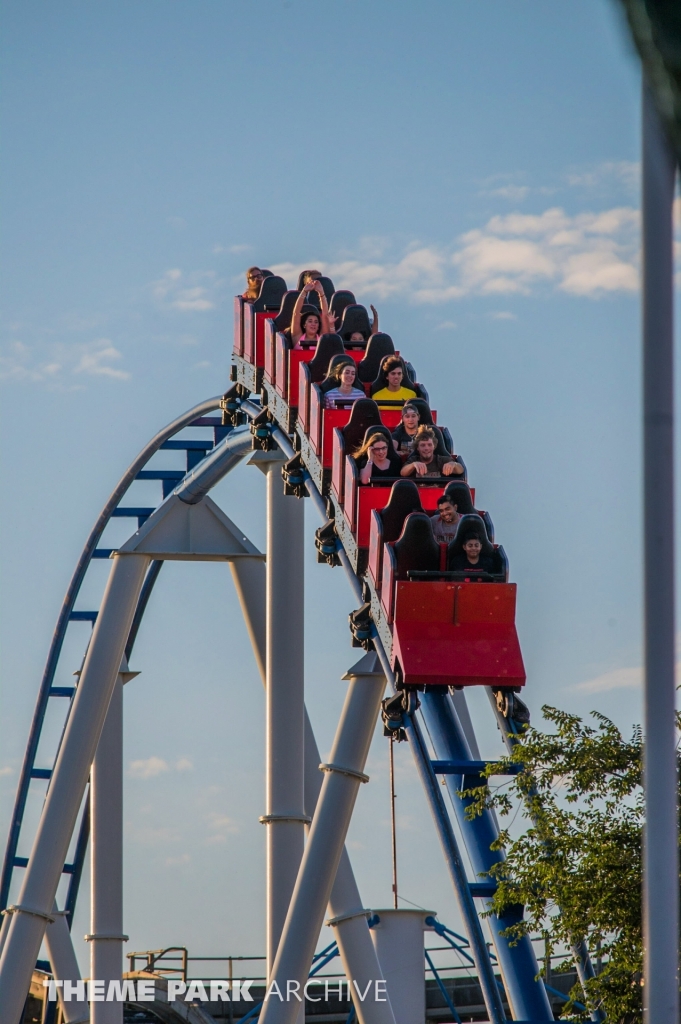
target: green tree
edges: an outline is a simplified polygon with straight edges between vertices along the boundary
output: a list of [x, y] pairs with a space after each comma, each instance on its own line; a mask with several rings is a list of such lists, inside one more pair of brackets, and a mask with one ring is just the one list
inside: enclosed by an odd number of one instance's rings
[[[542, 707], [544, 718], [556, 728], [552, 733], [528, 727], [504, 763], [524, 766], [511, 783], [494, 791], [483, 786], [466, 792], [476, 798], [467, 813], [474, 816], [485, 806], [494, 806], [502, 816], [523, 814], [528, 826], [519, 838], [513, 838], [508, 828], [502, 831], [497, 849], [505, 848], [506, 858], [491, 871], [498, 883], [493, 906], [498, 913], [514, 903], [526, 906], [525, 920], [511, 934], [546, 932], [551, 949], [570, 947], [575, 939], [586, 938], [592, 959], [602, 958], [602, 970], [588, 985], [587, 1000], [590, 1006], [600, 1006], [612, 1024], [630, 1024], [642, 1018], [641, 852], [643, 815], [641, 730], [637, 726], [628, 742], [609, 718], [592, 711], [595, 726], [587, 725], [578, 717], [548, 706]], [[564, 1013], [573, 1014], [575, 1001], [585, 1000], [580, 985], [575, 985]], [[568, 956], [560, 966], [568, 967], [572, 962]], [[491, 765], [486, 775], [496, 774]]]

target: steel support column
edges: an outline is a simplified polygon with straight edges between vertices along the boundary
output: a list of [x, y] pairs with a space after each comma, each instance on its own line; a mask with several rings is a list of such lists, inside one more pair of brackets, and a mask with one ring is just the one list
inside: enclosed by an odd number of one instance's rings
[[[367, 984], [384, 977], [368, 927], [367, 919], [348, 853], [344, 847], [329, 900], [328, 910], [334, 930], [344, 971], [350, 983], [356, 982], [362, 992], [366, 991]], [[239, 560], [229, 564], [263, 684], [265, 684], [265, 566], [261, 563]], [[309, 818], [313, 817], [321, 789], [323, 777], [319, 769], [321, 759], [309, 717], [305, 711], [304, 811]], [[356, 1001], [355, 1008], [359, 1024], [395, 1024], [389, 997], [386, 1002], [366, 1002]]]
[[[369, 780], [363, 773], [385, 686], [384, 674], [356, 674], [352, 671], [348, 674], [351, 680], [328, 763], [320, 766], [324, 772], [322, 786], [273, 968], [270, 974], [270, 982], [276, 981], [281, 991], [285, 993], [289, 984], [297, 982], [301, 990], [306, 982], [336, 874], [360, 783]], [[299, 1009], [298, 1002], [271, 999], [265, 1003], [260, 1024], [295, 1024]]]
[[642, 274], [644, 506], [644, 625], [645, 641], [644, 746], [644, 781], [646, 816], [644, 835], [643, 925], [644, 962], [644, 1015], [648, 1024], [679, 1020], [678, 953], [679, 949], [678, 794], [675, 717], [675, 611], [673, 455], [673, 228], [672, 213], [676, 164], [650, 92], [643, 86], [642, 166]]
[[[123, 935], [123, 678], [119, 672], [93, 764], [91, 776], [91, 934], [85, 937], [90, 943], [90, 978], [105, 981], [105, 992], [111, 980], [121, 981], [123, 969], [123, 944], [127, 937]], [[123, 1003], [119, 1001], [92, 1002], [91, 1011], [91, 1024], [123, 1024]]]
[[0, 1020], [5, 1024], [19, 1024], [35, 963], [51, 912], [77, 816], [120, 666], [138, 598], [150, 559], [147, 555], [116, 555], [85, 661], [44, 806], [17, 904], [14, 909], [0, 963]]
[[266, 943], [268, 975], [271, 971], [303, 853], [306, 817], [304, 807], [304, 504], [302, 500], [284, 494], [281, 470], [283, 460], [278, 451], [267, 464], [266, 657], [266, 812], [262, 820], [267, 826], [266, 854], [267, 868], [266, 895], [267, 906]]

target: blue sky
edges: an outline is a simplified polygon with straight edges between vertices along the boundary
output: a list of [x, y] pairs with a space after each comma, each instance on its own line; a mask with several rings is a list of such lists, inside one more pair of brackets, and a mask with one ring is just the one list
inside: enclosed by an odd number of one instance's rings
[[[195, 403], [226, 389], [231, 347], [231, 300], [249, 263], [283, 269], [290, 281], [303, 264], [317, 263], [380, 310], [381, 323], [416, 366], [469, 469], [480, 507], [489, 508], [519, 586], [518, 628], [528, 671], [527, 699], [536, 719], [545, 701], [584, 714], [597, 707], [627, 729], [640, 718], [640, 501], [638, 225], [639, 72], [614, 3], [429, 0], [418, 5], [332, 0], [312, 7], [297, 0], [243, 2], [10, 3], [5, 3], [2, 48], [3, 197], [2, 430], [3, 442], [3, 836], [49, 639], [70, 574], [92, 523], [122, 471], [155, 430]], [[195, 954], [261, 952], [263, 948], [263, 698], [226, 567], [167, 565], [139, 639], [132, 667], [143, 672], [126, 690], [126, 925], [132, 950], [186, 943]], [[318, 565], [308, 543], [307, 698], [322, 753], [329, 748], [345, 689], [339, 678], [355, 659], [346, 625], [352, 597], [340, 573]], [[399, 750], [400, 887], [406, 898], [456, 920], [439, 849], [406, 751]], [[390, 899], [387, 750], [377, 735], [350, 836], [350, 848], [366, 906], [384, 906]], [[264, 545], [264, 489], [261, 474], [244, 466], [213, 494], [231, 517]], [[482, 693], [470, 700], [486, 755], [500, 748]], [[65, 652], [63, 678], [79, 667], [86, 626]], [[95, 600], [108, 568], [102, 564], [79, 605]], [[86, 885], [75, 935], [88, 930]]]

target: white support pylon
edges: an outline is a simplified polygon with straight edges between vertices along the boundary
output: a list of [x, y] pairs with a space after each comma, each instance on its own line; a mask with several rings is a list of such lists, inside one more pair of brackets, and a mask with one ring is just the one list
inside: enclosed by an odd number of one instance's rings
[[[81, 980], [80, 970], [73, 946], [71, 935], [66, 921], [65, 912], [59, 910], [55, 901], [53, 912], [53, 921], [47, 925], [45, 933], [45, 945], [53, 976], [56, 981], [69, 980], [72, 984]], [[57, 987], [58, 998], [64, 1024], [87, 1024], [90, 1020], [89, 1005], [86, 998], [81, 999], [76, 995], [66, 1002], [63, 998], [63, 987]]]
[[[123, 944], [129, 937], [123, 934], [123, 684], [138, 673], [129, 673], [124, 659], [117, 679], [91, 771], [91, 933], [85, 936], [90, 945], [90, 977], [104, 982], [104, 994], [108, 993], [110, 981], [121, 981], [123, 970]], [[91, 1024], [123, 1024], [123, 1002], [105, 1000], [91, 1003]]]
[[[366, 991], [367, 983], [383, 979], [384, 975], [373, 943], [349, 856], [344, 848], [341, 855], [329, 901], [328, 910], [335, 932], [342, 964], [350, 985], [356, 983], [362, 992]], [[265, 569], [262, 564], [240, 560], [229, 564], [263, 684], [265, 686], [265, 608], [266, 604]], [[309, 717], [305, 711], [305, 774], [304, 807], [306, 815], [313, 818], [323, 780], [319, 767], [321, 759]], [[355, 1010], [359, 1024], [396, 1024], [388, 995], [386, 1002], [355, 1000]]]
[[266, 638], [266, 792], [265, 815], [260, 819], [267, 827], [266, 850], [267, 876], [266, 884], [267, 928], [266, 946], [268, 975], [271, 971], [303, 853], [305, 826], [309, 821], [304, 805], [304, 500], [285, 495], [281, 473], [284, 457], [277, 450], [258, 460], [265, 470], [267, 485]]
[[[319, 766], [325, 776], [269, 982], [271, 987], [275, 981], [281, 993], [288, 993], [290, 986], [297, 984], [301, 992], [306, 982], [343, 849], [359, 785], [369, 779], [363, 772], [386, 683], [374, 653], [367, 655], [346, 674], [350, 682], [329, 762]], [[260, 1018], [260, 1024], [295, 1024], [299, 1005], [293, 1000], [268, 998]], [[377, 1002], [385, 998], [382, 992], [374, 991], [367, 994], [370, 1001]]]
[[99, 614], [94, 629], [50, 784], [17, 904], [12, 909], [12, 917], [0, 961], [0, 1020], [5, 1024], [19, 1024], [34, 967], [47, 924], [51, 919], [57, 889], [78, 813], [117, 677], [138, 598], [150, 559], [147, 555], [115, 555]]

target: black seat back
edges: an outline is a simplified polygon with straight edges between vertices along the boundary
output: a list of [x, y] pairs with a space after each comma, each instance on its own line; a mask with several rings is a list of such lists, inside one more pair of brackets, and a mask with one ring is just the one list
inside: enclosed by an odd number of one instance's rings
[[331, 360], [334, 356], [344, 354], [344, 345], [339, 335], [328, 333], [321, 336], [315, 350], [315, 355], [307, 364], [311, 381], [317, 383], [322, 381], [327, 375]]
[[409, 404], [415, 406], [419, 412], [419, 425], [427, 425], [432, 426], [434, 423], [428, 402], [421, 398], [409, 399]]
[[397, 540], [402, 531], [406, 517], [410, 514], [416, 512], [423, 512], [419, 490], [413, 480], [401, 479], [393, 484], [387, 505], [378, 513], [383, 523], [383, 538], [385, 542], [391, 542]]
[[369, 318], [366, 308], [359, 304], [352, 304], [346, 306], [343, 312], [340, 326], [337, 325], [337, 330], [347, 345], [352, 334], [356, 332], [361, 332], [365, 343], [370, 336], [371, 328]]
[[[334, 293], [333, 283], [330, 278], [323, 276], [317, 279], [322, 286], [327, 301], [329, 303]], [[316, 291], [310, 291], [308, 295], [310, 303], [319, 309], [321, 308], [321, 304], [319, 296]]]
[[259, 295], [253, 304], [253, 308], [256, 313], [275, 310], [280, 310], [283, 298], [287, 290], [286, 281], [281, 277], [273, 275], [263, 279]]
[[483, 519], [477, 513], [462, 516], [458, 525], [456, 537], [449, 543], [447, 559], [449, 565], [454, 557], [463, 553], [464, 538], [474, 532], [482, 544], [481, 556], [494, 556], [495, 552], [494, 547], [489, 540]]
[[285, 292], [282, 298], [278, 314], [273, 320], [276, 331], [285, 331], [290, 329], [292, 320], [293, 311], [299, 292], [294, 290], [290, 290]]
[[343, 312], [347, 306], [356, 304], [354, 293], [348, 290], [341, 290], [334, 292], [329, 302], [330, 313], [338, 319], [333, 321], [339, 330]]
[[391, 337], [387, 334], [380, 332], [371, 336], [368, 342], [365, 354], [358, 366], [358, 378], [364, 383], [372, 383], [379, 373], [382, 360], [395, 352], [394, 344]]
[[464, 481], [456, 480], [448, 484], [443, 495], [451, 499], [452, 503], [457, 505], [458, 514], [462, 516], [469, 515], [477, 515], [476, 511], [474, 507], [469, 486]]
[[342, 429], [346, 453], [350, 453], [356, 450], [361, 444], [368, 428], [382, 425], [380, 413], [377, 405], [372, 399], [357, 399], [353, 405], [348, 423]]
[[396, 561], [396, 574], [398, 578], [405, 578], [410, 570], [429, 571], [438, 571], [440, 567], [440, 547], [434, 538], [431, 519], [427, 514], [416, 512], [407, 516], [401, 535], [394, 545], [394, 549]]

